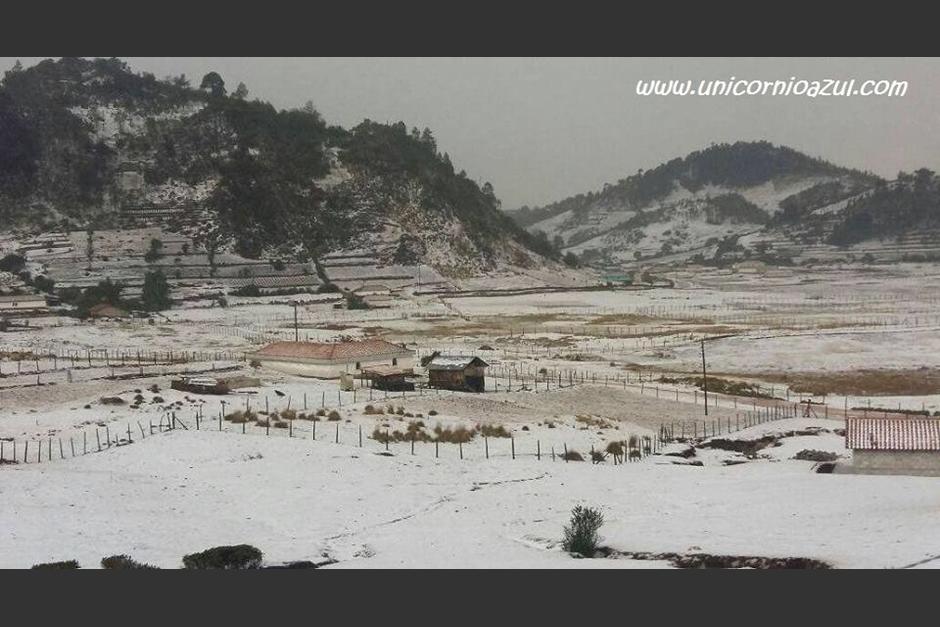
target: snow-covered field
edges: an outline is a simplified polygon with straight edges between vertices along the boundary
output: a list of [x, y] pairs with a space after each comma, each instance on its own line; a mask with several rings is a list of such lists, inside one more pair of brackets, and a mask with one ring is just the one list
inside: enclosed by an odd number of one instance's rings
[[[0, 435], [8, 461], [15, 446], [20, 464], [0, 464], [0, 567], [25, 567], [48, 560], [77, 558], [87, 568], [115, 552], [166, 567], [177, 567], [183, 554], [222, 544], [247, 542], [262, 548], [269, 562], [337, 560], [330, 568], [387, 566], [476, 567], [671, 567], [669, 560], [572, 559], [557, 545], [570, 511], [575, 504], [595, 505], [604, 512], [603, 545], [619, 552], [688, 553], [814, 558], [838, 567], [891, 567], [940, 565], [940, 533], [930, 524], [940, 506], [940, 478], [813, 473], [814, 463], [792, 459], [804, 449], [831, 451], [847, 459], [841, 434], [844, 410], [940, 409], [940, 389], [840, 392], [837, 387], [863, 370], [927, 382], [937, 371], [940, 274], [925, 265], [867, 269], [777, 270], [765, 276], [720, 271], [674, 272], [675, 289], [571, 291], [510, 295], [417, 295], [402, 289], [385, 308], [360, 311], [335, 309], [336, 295], [231, 297], [227, 308], [192, 301], [154, 320], [80, 322], [66, 317], [35, 318], [0, 335]], [[336, 381], [303, 379], [249, 366], [243, 355], [274, 339], [292, 339], [296, 297], [300, 338], [320, 341], [379, 336], [405, 343], [422, 357], [434, 351], [477, 354], [490, 364], [485, 395], [419, 390], [406, 396], [341, 392]], [[262, 386], [228, 396], [224, 409], [338, 411], [338, 421], [296, 420], [290, 429], [223, 423], [219, 433], [220, 398], [170, 391], [172, 375], [215, 368], [260, 377]], [[663, 426], [680, 433], [749, 441], [775, 437], [753, 457], [699, 443], [690, 457], [683, 441], [656, 446], [661, 453], [625, 464], [561, 461], [562, 450], [604, 450], [609, 443], [658, 434]], [[401, 442], [385, 445], [371, 435], [402, 431], [420, 420], [427, 435], [436, 427], [504, 427], [513, 438], [475, 436], [464, 445]], [[709, 393], [708, 419], [692, 377], [700, 372], [704, 339], [710, 377], [759, 385], [760, 396]], [[833, 389], [815, 397], [814, 416], [800, 419], [796, 402], [807, 397], [787, 387], [791, 377], [818, 377]], [[529, 288], [516, 277], [465, 280], [465, 289]], [[189, 428], [163, 431], [172, 412]], [[25, 442], [30, 440], [29, 463], [22, 463]], [[368, 403], [385, 413], [366, 413]]]
[[939, 556], [940, 532], [933, 523], [940, 504], [940, 478], [813, 474], [810, 462], [759, 460], [738, 465], [693, 467], [670, 464], [663, 456], [617, 466], [520, 458], [464, 459], [409, 453], [407, 445], [393, 445], [390, 458], [372, 441], [362, 448], [327, 441], [175, 430], [99, 454], [58, 462], [5, 468], [1, 488], [0, 567], [24, 567], [36, 562], [73, 558], [90, 568], [106, 555], [124, 553], [162, 567], [178, 567], [183, 554], [222, 544], [250, 543], [264, 550], [268, 562], [338, 560], [332, 567], [668, 567], [666, 562], [571, 558], [557, 547], [571, 508], [577, 504], [595, 505], [605, 514], [601, 544], [617, 550], [816, 558], [837, 567], [903, 567]]

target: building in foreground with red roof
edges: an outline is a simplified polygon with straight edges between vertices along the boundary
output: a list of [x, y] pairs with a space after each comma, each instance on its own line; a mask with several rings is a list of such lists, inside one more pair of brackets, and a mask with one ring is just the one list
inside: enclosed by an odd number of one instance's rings
[[343, 374], [360, 375], [363, 369], [380, 366], [392, 366], [405, 369], [414, 367], [414, 352], [400, 345], [380, 339], [366, 339], [366, 340], [323, 343], [311, 342], [274, 342], [249, 355], [249, 359], [259, 362], [263, 366], [294, 375], [321, 378], [338, 378]]
[[846, 423], [846, 447], [853, 451], [852, 471], [861, 473], [882, 474], [940, 475], [940, 418], [849, 418]]

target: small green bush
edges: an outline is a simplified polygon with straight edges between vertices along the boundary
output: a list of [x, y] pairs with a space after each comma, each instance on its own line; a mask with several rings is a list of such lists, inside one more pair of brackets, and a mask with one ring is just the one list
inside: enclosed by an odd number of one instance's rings
[[187, 555], [183, 557], [183, 564], [185, 569], [216, 569], [235, 570], [260, 568], [263, 557], [263, 553], [255, 547], [245, 544], [240, 545], [214, 547], [201, 552]]
[[579, 505], [572, 510], [570, 524], [564, 527], [564, 536], [562, 544], [564, 550], [570, 553], [576, 553], [589, 558], [594, 555], [599, 540], [598, 531], [603, 524], [603, 516], [599, 511], [592, 508], [586, 508]]
[[70, 560], [66, 561], [62, 561], [37, 564], [31, 567], [31, 569], [46, 570], [56, 570], [79, 569], [80, 567], [79, 563], [75, 560]]
[[111, 569], [115, 570], [122, 569], [156, 569], [156, 567], [151, 565], [138, 562], [127, 555], [121, 555], [108, 556], [101, 560], [101, 567], [105, 569]]

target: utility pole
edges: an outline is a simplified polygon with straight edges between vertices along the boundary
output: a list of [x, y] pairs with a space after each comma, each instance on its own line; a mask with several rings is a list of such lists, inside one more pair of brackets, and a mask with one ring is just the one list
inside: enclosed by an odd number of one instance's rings
[[297, 312], [298, 305], [297, 301], [293, 301], [294, 313], [294, 322], [295, 338], [295, 342], [299, 342], [299, 337], [298, 316], [298, 310]]
[[705, 352], [704, 337], [701, 341], [702, 364], [703, 380], [703, 387], [705, 406], [705, 415], [708, 416], [708, 407], [707, 384], [707, 376], [706, 369]]

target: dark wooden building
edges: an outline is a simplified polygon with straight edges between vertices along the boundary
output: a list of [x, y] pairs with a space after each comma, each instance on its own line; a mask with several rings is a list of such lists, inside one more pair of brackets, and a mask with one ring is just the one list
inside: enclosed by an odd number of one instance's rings
[[386, 366], [371, 366], [373, 367], [363, 368], [360, 375], [360, 378], [369, 382], [369, 386], [377, 390], [398, 391], [412, 391], [416, 388], [413, 382], [406, 380], [406, 377], [413, 376], [413, 370], [410, 368], [401, 368]]
[[429, 387], [435, 388], [483, 393], [485, 389], [485, 369], [489, 365], [477, 356], [447, 356], [435, 354], [426, 364], [429, 380]]

